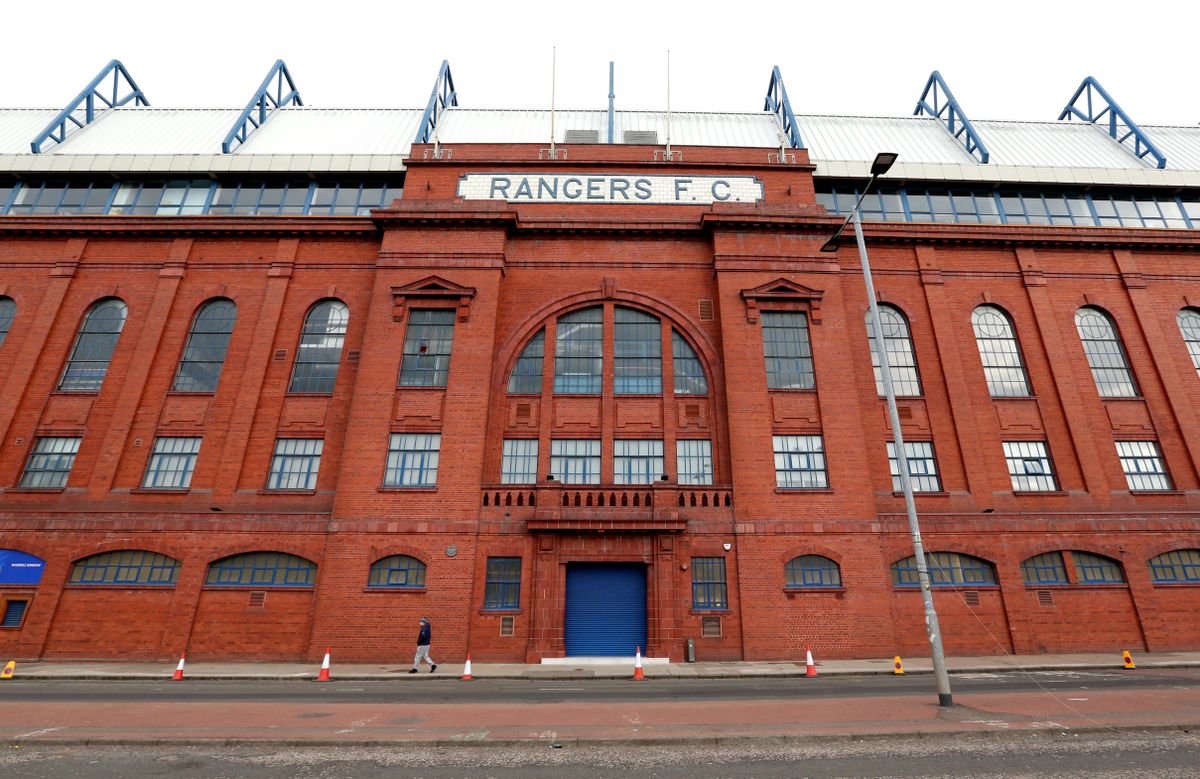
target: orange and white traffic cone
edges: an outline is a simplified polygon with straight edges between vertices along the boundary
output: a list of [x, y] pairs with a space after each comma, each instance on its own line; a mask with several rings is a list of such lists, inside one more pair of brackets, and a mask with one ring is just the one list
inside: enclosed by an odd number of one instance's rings
[[636, 648], [635, 661], [633, 680], [640, 681], [645, 679], [640, 646]]
[[1129, 651], [1127, 650], [1122, 653], [1123, 663], [1123, 670], [1134, 670], [1136, 667]]
[[186, 652], [182, 652], [179, 660], [171, 680], [174, 681], [180, 681], [184, 680], [184, 672]]
[[0, 681], [11, 679], [15, 672], [15, 668], [16, 664], [14, 660], [9, 660], [0, 672]]
[[322, 682], [330, 681], [330, 650], [327, 646], [326, 654], [325, 652], [319, 674], [315, 681]]
[[894, 675], [904, 675], [904, 671], [902, 662], [901, 657], [897, 655], [894, 658]]
[[471, 662], [469, 654], [466, 659], [462, 680], [469, 681], [473, 679], [472, 674], [472, 669]]
[[817, 675], [815, 665], [811, 651], [811, 646], [806, 646], [806, 677], [816, 677]]

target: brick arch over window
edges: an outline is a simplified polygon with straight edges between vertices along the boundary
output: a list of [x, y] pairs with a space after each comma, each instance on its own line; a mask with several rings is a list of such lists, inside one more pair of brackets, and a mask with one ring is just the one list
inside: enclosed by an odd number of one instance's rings
[[[603, 291], [587, 292], [565, 297], [545, 305], [532, 314], [498, 353], [494, 385], [508, 387], [516, 363], [532, 340], [542, 333], [544, 350], [553, 350], [554, 344], [547, 340], [546, 327], [549, 321], [582, 309], [601, 306], [611, 301], [615, 306], [639, 310], [665, 321], [682, 337], [698, 358], [704, 371], [708, 393], [719, 392], [722, 386], [721, 379], [712, 369], [719, 364], [716, 348], [705, 332], [694, 325], [686, 314], [671, 304], [641, 294], [618, 290], [607, 293]], [[664, 366], [664, 370], [674, 369], [670, 366]], [[611, 359], [612, 355], [605, 355], [605, 359]]]

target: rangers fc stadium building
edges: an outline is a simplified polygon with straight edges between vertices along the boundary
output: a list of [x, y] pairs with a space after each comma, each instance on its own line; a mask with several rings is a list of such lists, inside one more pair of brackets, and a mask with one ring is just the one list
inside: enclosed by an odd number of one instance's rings
[[284, 64], [278, 61], [244, 109], [154, 108], [116, 60], [64, 108], [0, 110], [0, 657], [28, 658], [312, 659], [331, 646], [339, 661], [392, 662], [425, 615], [435, 623], [438, 658], [512, 662], [633, 654], [705, 660], [827, 658], [927, 653], [923, 608], [855, 241], [825, 245], [855, 207], [878, 151], [899, 157], [862, 199], [863, 229], [947, 653], [964, 654], [1200, 649], [1200, 128], [1138, 125], [1094, 79], [1085, 79], [1056, 119], [972, 122], [936, 72], [909, 117], [797, 116], [776, 68], [758, 113], [665, 113], [599, 110], [483, 110], [460, 105], [445, 63], [426, 106], [409, 110], [305, 107]]

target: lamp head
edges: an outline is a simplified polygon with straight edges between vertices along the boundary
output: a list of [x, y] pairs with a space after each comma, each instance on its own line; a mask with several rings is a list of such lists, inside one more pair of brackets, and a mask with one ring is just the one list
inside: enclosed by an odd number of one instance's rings
[[899, 154], [888, 152], [879, 152], [876, 156], [871, 166], [870, 173], [871, 176], [878, 176], [887, 172], [897, 160]]

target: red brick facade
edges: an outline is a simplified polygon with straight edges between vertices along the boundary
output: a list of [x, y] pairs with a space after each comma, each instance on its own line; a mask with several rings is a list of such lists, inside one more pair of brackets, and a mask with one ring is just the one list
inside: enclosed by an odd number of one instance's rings
[[[0, 223], [0, 293], [16, 303], [16, 319], [0, 350], [0, 545], [47, 561], [37, 587], [0, 586], [0, 598], [29, 600], [21, 627], [0, 629], [0, 657], [168, 658], [186, 648], [197, 659], [314, 659], [330, 645], [340, 660], [391, 661], [408, 656], [421, 614], [435, 623], [435, 658], [520, 662], [564, 655], [565, 570], [569, 562], [620, 561], [647, 565], [648, 653], [680, 660], [691, 637], [699, 659], [797, 659], [807, 643], [823, 657], [884, 657], [928, 651], [917, 591], [892, 585], [890, 565], [912, 553], [903, 506], [888, 477], [886, 409], [875, 388], [863, 319], [867, 304], [854, 246], [829, 254], [818, 250], [838, 222], [816, 204], [810, 164], [768, 164], [764, 149], [683, 148], [683, 162], [659, 163], [648, 146], [572, 147], [569, 161], [539, 161], [538, 147], [480, 145], [427, 161], [416, 146], [401, 200], [370, 217], [5, 217]], [[1174, 319], [1182, 307], [1200, 305], [1199, 236], [1181, 230], [893, 224], [865, 226], [880, 299], [900, 309], [909, 322], [923, 394], [899, 400], [906, 439], [933, 442], [943, 491], [917, 496], [927, 550], [971, 555], [993, 564], [998, 585], [936, 590], [947, 653], [1200, 649], [1200, 585], [1154, 584], [1147, 561], [1166, 551], [1200, 548], [1200, 381]], [[460, 175], [494, 171], [755, 176], [765, 187], [762, 204], [701, 206], [504, 204], [456, 198]], [[540, 394], [508, 395], [508, 375], [529, 338], [544, 328], [548, 356], [558, 316], [593, 305], [604, 309], [604, 388], [598, 395], [556, 395], [550, 370]], [[289, 380], [306, 311], [329, 297], [343, 301], [351, 312], [335, 390], [329, 395], [288, 394]], [[615, 306], [651, 312], [663, 322], [663, 394], [614, 396], [611, 358]], [[234, 300], [239, 314], [216, 393], [175, 393], [170, 388], [195, 311], [214, 296]], [[106, 296], [124, 300], [129, 314], [99, 393], [63, 393], [55, 390], [86, 309]], [[990, 398], [970, 320], [983, 302], [1005, 309], [1014, 323], [1034, 395]], [[397, 387], [406, 324], [413, 309], [454, 308], [453, 350], [446, 388]], [[817, 389], [767, 390], [760, 312], [780, 309], [807, 313]], [[1080, 306], [1102, 307], [1115, 321], [1141, 392], [1137, 398], [1100, 398], [1074, 326]], [[209, 563], [248, 551], [287, 552], [317, 563], [315, 586], [265, 589], [205, 586]], [[67, 583], [74, 561], [123, 548], [161, 553], [182, 563], [175, 586], [102, 586]], [[1088, 552], [1119, 561], [1126, 584], [1025, 586], [1021, 561], [1056, 549]], [[440, 458], [434, 490], [383, 488], [389, 433], [440, 433]], [[822, 435], [827, 459], [828, 489], [777, 489], [772, 435]], [[140, 488], [154, 438], [162, 434], [203, 437], [190, 490], [159, 492]], [[276, 438], [322, 438], [324, 447], [315, 491], [275, 494], [265, 488]], [[18, 488], [36, 437], [82, 437], [65, 490]], [[545, 480], [554, 438], [599, 438], [603, 484], [579, 488]], [[1002, 449], [1004, 441], [1046, 441], [1060, 485], [1055, 493], [1014, 493]], [[625, 438], [661, 439], [667, 480], [640, 487], [612, 485], [613, 441]], [[1131, 493], [1113, 446], [1117, 440], [1157, 440], [1174, 486], [1170, 492]], [[725, 558], [729, 609], [710, 612], [691, 608], [693, 557]], [[483, 608], [488, 557], [522, 560], [519, 607], [505, 612]], [[671, 395], [671, 330], [689, 342], [706, 369], [708, 395]], [[713, 486], [679, 486], [674, 442], [691, 437], [712, 441]], [[784, 565], [805, 553], [826, 556], [840, 566], [841, 588], [787, 588]], [[538, 484], [499, 485], [505, 438], [538, 439]], [[368, 588], [370, 564], [397, 553], [427, 565], [423, 588]], [[703, 635], [703, 617], [719, 618], [719, 635]]]

